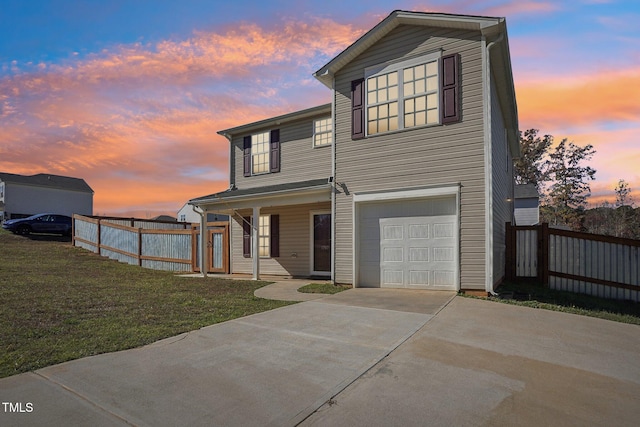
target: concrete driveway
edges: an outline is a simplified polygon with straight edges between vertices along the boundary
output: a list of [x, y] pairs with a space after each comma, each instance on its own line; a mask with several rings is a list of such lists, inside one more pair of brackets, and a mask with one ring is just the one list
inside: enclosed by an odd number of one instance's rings
[[[91, 357], [0, 380], [0, 400], [12, 404], [0, 408], [0, 425], [146, 425], [153, 426], [176, 425], [272, 426], [314, 425], [604, 425], [636, 425], [640, 414], [640, 327], [575, 316], [456, 297], [452, 293], [371, 289], [353, 289], [342, 293], [207, 327], [141, 348]], [[24, 412], [10, 412], [20, 404]]]

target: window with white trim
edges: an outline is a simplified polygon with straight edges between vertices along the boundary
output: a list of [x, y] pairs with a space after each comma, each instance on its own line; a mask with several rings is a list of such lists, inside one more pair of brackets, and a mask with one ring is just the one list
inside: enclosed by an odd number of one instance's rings
[[259, 220], [259, 257], [270, 257], [270, 215], [260, 215]]
[[313, 143], [314, 147], [326, 146], [332, 144], [333, 122], [331, 117], [327, 117], [329, 118], [314, 120], [314, 128]]
[[270, 136], [269, 132], [260, 133], [251, 135], [251, 162], [252, 174], [260, 174], [269, 172], [269, 168]]
[[366, 75], [366, 127], [368, 135], [415, 127], [440, 124], [439, 105], [439, 83], [438, 62], [441, 54], [438, 53], [394, 64], [388, 64], [368, 69]]

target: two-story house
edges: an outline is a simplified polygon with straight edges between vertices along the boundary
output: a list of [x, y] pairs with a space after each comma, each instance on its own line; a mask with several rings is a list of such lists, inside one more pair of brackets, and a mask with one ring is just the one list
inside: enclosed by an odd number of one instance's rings
[[50, 213], [61, 214], [70, 216], [76, 213], [84, 215], [93, 215], [93, 198], [94, 192], [84, 179], [48, 174], [22, 175], [0, 172], [0, 220], [5, 220], [25, 217], [41, 213]]
[[505, 275], [505, 223], [513, 220], [513, 157], [519, 155], [517, 114], [505, 18], [395, 11], [313, 75], [332, 92], [332, 103], [219, 132], [230, 140], [230, 189], [189, 201], [205, 211], [231, 215], [231, 272], [298, 276], [324, 276], [359, 287], [391, 287], [460, 290], [489, 294]]

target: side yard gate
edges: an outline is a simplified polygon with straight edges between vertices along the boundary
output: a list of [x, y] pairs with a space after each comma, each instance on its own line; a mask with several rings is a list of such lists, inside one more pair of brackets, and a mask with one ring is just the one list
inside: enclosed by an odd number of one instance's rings
[[[109, 217], [85, 216], [75, 214], [73, 218], [73, 244], [103, 256], [123, 262], [152, 269], [173, 271], [200, 272], [199, 227], [189, 223], [185, 223]], [[206, 262], [208, 272], [228, 273], [229, 269], [228, 253], [229, 249], [228, 223], [224, 222], [208, 223], [208, 256]]]
[[535, 226], [514, 226], [507, 222], [506, 275], [507, 279], [512, 281], [533, 280], [553, 289], [587, 294], [605, 298], [625, 300], [640, 301], [640, 240], [635, 240], [550, 228], [547, 223]]

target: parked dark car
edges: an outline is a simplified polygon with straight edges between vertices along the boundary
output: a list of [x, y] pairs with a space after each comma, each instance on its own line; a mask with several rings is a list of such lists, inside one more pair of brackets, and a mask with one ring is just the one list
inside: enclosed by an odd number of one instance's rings
[[7, 220], [2, 224], [2, 228], [17, 234], [27, 235], [31, 233], [49, 233], [65, 235], [70, 235], [72, 230], [72, 218], [68, 216], [55, 214], [38, 214], [26, 218]]

